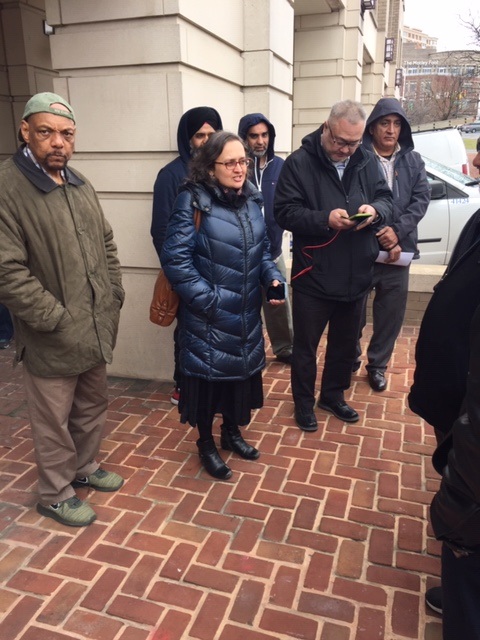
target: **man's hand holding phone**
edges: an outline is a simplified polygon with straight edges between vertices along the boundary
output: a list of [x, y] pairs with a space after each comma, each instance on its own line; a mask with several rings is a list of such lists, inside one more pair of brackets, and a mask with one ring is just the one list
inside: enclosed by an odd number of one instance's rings
[[357, 231], [366, 227], [374, 222], [377, 216], [376, 210], [372, 206], [368, 205], [363, 205], [358, 209], [357, 213], [350, 216], [350, 220], [354, 221], [356, 228], [355, 230]]
[[356, 227], [356, 230], [363, 228], [372, 222], [376, 217], [376, 210], [369, 205], [362, 205], [355, 214], [350, 216], [346, 210], [342, 209], [335, 209], [330, 212], [328, 225], [331, 229], [340, 230], [348, 230]]
[[348, 212], [344, 209], [335, 209], [330, 212], [328, 221], [328, 225], [331, 229], [338, 230], [346, 230], [351, 229], [355, 226], [355, 222], [349, 219]]

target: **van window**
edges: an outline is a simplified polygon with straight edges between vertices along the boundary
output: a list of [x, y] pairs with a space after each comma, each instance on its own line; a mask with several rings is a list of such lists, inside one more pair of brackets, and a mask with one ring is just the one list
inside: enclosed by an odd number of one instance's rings
[[426, 157], [423, 157], [427, 171], [431, 168], [441, 173], [450, 178], [463, 185], [472, 184], [472, 178], [462, 173], [451, 167], [450, 167]]

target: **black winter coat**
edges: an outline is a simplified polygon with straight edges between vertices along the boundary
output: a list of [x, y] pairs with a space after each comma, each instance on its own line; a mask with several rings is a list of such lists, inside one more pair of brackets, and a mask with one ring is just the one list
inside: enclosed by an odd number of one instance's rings
[[[248, 182], [244, 188], [247, 198], [242, 202], [228, 204], [217, 186], [213, 189], [189, 183], [179, 193], [167, 229], [167, 233], [161, 256], [161, 261], [167, 277], [181, 299], [178, 319], [180, 354], [180, 369], [183, 374], [213, 381], [246, 380], [265, 366], [265, 353], [261, 318], [262, 286], [266, 289], [274, 280], [285, 281], [271, 259], [261, 207], [262, 195]], [[200, 228], [196, 231], [193, 220], [195, 207], [202, 212]]]
[[413, 383], [408, 399], [411, 410], [422, 417], [437, 430], [448, 433], [460, 413], [461, 407], [466, 391], [470, 346], [469, 341], [471, 321], [480, 301], [480, 209], [468, 221], [459, 238], [444, 276], [437, 285], [423, 317], [416, 346], [416, 366]]
[[480, 306], [477, 306], [470, 327], [470, 353], [466, 395], [462, 414], [454, 423], [451, 432], [438, 448], [433, 457], [433, 462], [437, 471], [443, 475], [440, 488], [433, 500], [430, 509], [430, 516], [435, 536], [439, 539], [449, 541], [457, 547], [479, 550], [480, 546]]
[[[302, 139], [302, 146], [287, 158], [280, 174], [275, 194], [275, 217], [281, 227], [293, 232], [292, 287], [308, 295], [338, 301], [353, 301], [366, 295], [371, 285], [374, 263], [379, 251], [379, 247], [375, 234], [378, 224], [370, 225], [360, 231], [350, 230], [338, 233], [328, 227], [329, 214], [333, 209], [343, 208], [352, 216], [362, 204], [369, 204], [375, 208], [380, 222], [388, 222], [392, 211], [392, 194], [373, 154], [359, 147], [351, 157], [341, 181], [336, 169], [324, 152], [320, 140], [323, 127]], [[311, 270], [295, 279], [300, 272], [313, 265]]]
[[416, 368], [413, 385], [409, 397], [410, 408], [436, 428], [448, 433], [435, 452], [433, 458], [434, 467], [442, 476], [441, 485], [431, 504], [430, 513], [433, 530], [438, 539], [449, 541], [458, 547], [475, 548], [480, 547], [480, 209], [470, 219], [459, 238], [445, 275], [437, 286], [423, 319], [416, 350]]

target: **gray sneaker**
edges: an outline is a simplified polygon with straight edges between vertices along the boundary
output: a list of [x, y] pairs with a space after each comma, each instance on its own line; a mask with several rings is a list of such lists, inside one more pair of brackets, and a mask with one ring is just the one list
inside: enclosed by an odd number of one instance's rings
[[64, 525], [76, 527], [88, 526], [97, 518], [96, 514], [91, 507], [87, 503], [80, 500], [75, 496], [64, 501], [46, 506], [38, 503], [36, 508], [38, 513], [46, 517], [51, 518]]
[[86, 477], [76, 479], [71, 483], [74, 488], [91, 487], [102, 492], [113, 492], [119, 490], [124, 483], [123, 478], [114, 472], [109, 472], [101, 468], [99, 468], [93, 473]]

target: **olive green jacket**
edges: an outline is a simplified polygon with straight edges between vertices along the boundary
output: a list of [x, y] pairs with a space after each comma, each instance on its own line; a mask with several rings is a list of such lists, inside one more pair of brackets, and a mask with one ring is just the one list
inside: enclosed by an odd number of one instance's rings
[[103, 362], [110, 363], [118, 329], [119, 314], [124, 298], [119, 261], [111, 227], [105, 218], [93, 187], [82, 175], [67, 168], [65, 185], [58, 185], [25, 156], [21, 147], [11, 159], [0, 163], [0, 300], [13, 314], [18, 361], [22, 360], [32, 374], [42, 377], [51, 377], [77, 375]]

